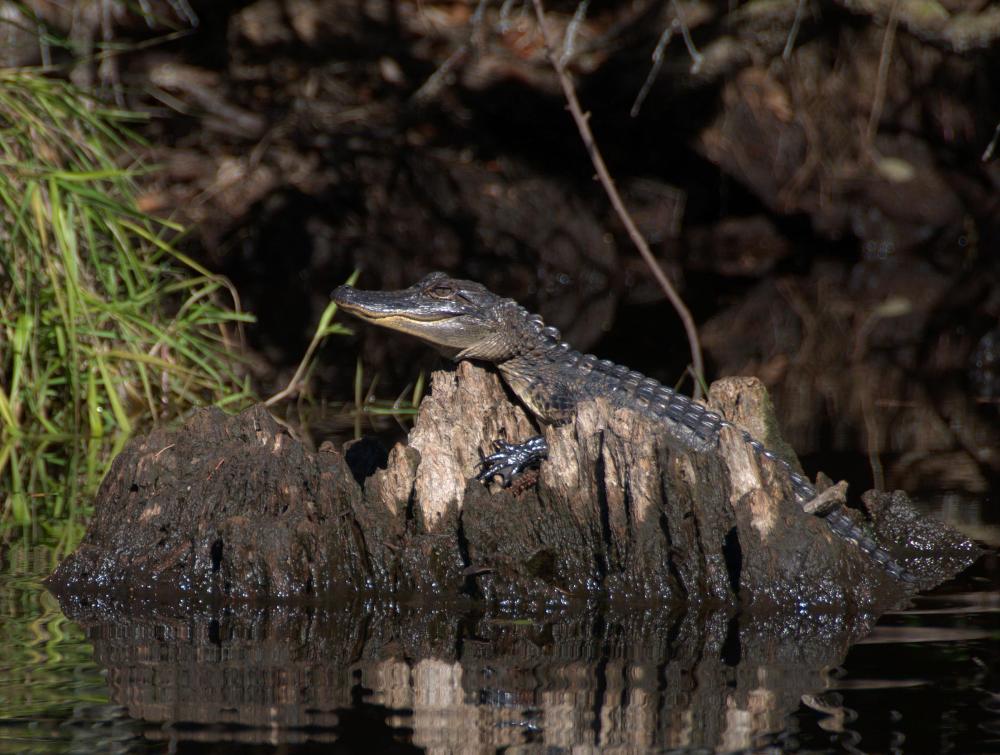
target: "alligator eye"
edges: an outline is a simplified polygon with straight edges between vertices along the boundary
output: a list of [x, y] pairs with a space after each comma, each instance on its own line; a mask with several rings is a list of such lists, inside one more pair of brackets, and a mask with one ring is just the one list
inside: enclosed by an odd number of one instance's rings
[[445, 299], [450, 298], [454, 295], [455, 291], [453, 287], [449, 285], [438, 285], [429, 289], [427, 293], [434, 298]]

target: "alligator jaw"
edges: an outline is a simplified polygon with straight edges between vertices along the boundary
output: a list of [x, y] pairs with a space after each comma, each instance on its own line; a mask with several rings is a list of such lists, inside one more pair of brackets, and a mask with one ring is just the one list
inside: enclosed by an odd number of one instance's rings
[[469, 307], [460, 302], [431, 298], [419, 285], [399, 291], [366, 291], [342, 284], [333, 293], [332, 298], [344, 311], [364, 321], [417, 337], [451, 356], [479, 341], [483, 336], [483, 324], [474, 316]]
[[439, 303], [429, 304], [417, 293], [409, 289], [401, 291], [368, 291], [357, 289], [348, 285], [340, 285], [333, 293], [332, 298], [341, 309], [363, 320], [392, 328], [398, 328], [392, 323], [411, 321], [432, 323], [451, 318], [460, 314]]

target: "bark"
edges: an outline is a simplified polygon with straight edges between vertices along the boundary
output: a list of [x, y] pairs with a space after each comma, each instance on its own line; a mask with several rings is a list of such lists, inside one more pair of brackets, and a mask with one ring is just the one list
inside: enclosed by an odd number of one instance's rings
[[[598, 401], [582, 405], [572, 423], [545, 430], [552, 450], [533, 484], [493, 490], [472, 479], [478, 457], [490, 451], [493, 438], [523, 439], [533, 433], [532, 423], [492, 372], [464, 362], [453, 371], [436, 373], [407, 445], [397, 445], [378, 469], [378, 455], [355, 443], [344, 452], [309, 452], [258, 406], [232, 418], [212, 409], [194, 412], [179, 429], [159, 429], [132, 442], [114, 463], [101, 488], [94, 517], [84, 542], [50, 579], [56, 591], [251, 599], [373, 593], [383, 597], [421, 595], [479, 599], [498, 606], [550, 605], [573, 596], [767, 609], [824, 611], [865, 616], [897, 602], [914, 588], [894, 579], [855, 546], [833, 535], [821, 518], [801, 511], [779, 466], [761, 464], [736, 432], [725, 431], [718, 449], [698, 453], [675, 448], [662, 425]], [[977, 548], [942, 525], [916, 516], [902, 494], [871, 495], [865, 500], [879, 516], [865, 526], [928, 587], [952, 575], [976, 558]], [[767, 394], [756, 379], [727, 379], [712, 385], [711, 403], [774, 449], [782, 449]]]

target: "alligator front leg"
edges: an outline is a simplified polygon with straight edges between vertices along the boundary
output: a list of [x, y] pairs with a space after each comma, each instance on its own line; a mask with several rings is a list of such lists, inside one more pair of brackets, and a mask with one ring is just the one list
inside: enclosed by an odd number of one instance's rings
[[529, 468], [536, 467], [548, 457], [548, 446], [543, 436], [535, 436], [519, 444], [512, 444], [502, 440], [494, 441], [494, 453], [480, 460], [476, 480], [488, 481], [496, 477], [500, 477], [502, 487], [509, 487], [515, 478]]

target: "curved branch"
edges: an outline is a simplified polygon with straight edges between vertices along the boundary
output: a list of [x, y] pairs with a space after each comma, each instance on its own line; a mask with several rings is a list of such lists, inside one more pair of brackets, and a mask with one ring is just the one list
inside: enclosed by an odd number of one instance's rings
[[545, 24], [545, 14], [542, 0], [532, 0], [542, 37], [546, 55], [556, 73], [568, 104], [569, 109], [601, 183], [612, 205], [636, 247], [683, 323], [691, 352], [692, 366], [695, 373], [694, 398], [700, 397], [704, 373], [699, 336], [692, 315], [653, 255], [624, 204], [601, 154], [588, 123], [589, 115], [583, 112], [572, 83], [560, 58], [555, 52]]

